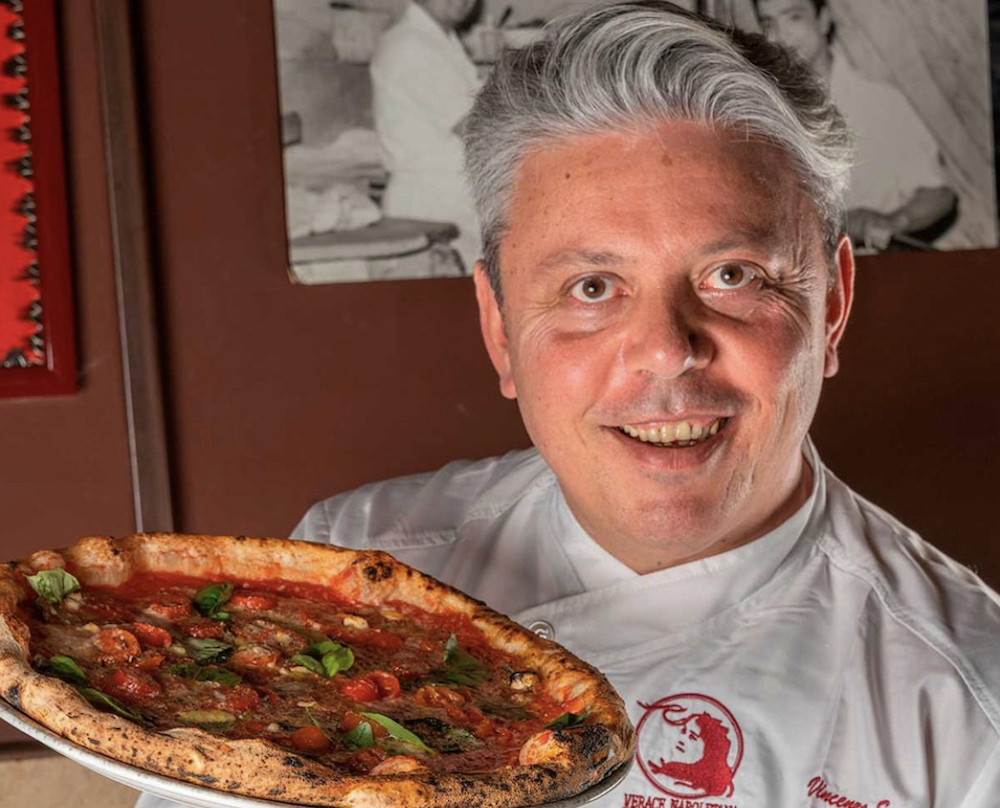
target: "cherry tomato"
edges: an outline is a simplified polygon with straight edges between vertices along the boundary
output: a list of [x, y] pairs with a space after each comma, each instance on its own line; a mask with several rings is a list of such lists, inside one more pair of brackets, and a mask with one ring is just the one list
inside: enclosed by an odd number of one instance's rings
[[237, 714], [248, 712], [257, 708], [261, 699], [260, 695], [250, 685], [238, 684], [220, 689], [221, 701], [224, 709]]
[[188, 596], [176, 593], [172, 594], [162, 594], [158, 599], [147, 604], [142, 609], [148, 614], [168, 620], [175, 621], [187, 617], [192, 616], [194, 612], [191, 600]]
[[293, 732], [289, 738], [291, 745], [299, 750], [309, 752], [323, 752], [330, 748], [330, 741], [318, 727], [309, 725], [301, 728]]
[[127, 702], [147, 701], [157, 697], [162, 693], [162, 687], [151, 675], [135, 668], [128, 667], [116, 670], [105, 679], [102, 689], [109, 695], [122, 701]]
[[339, 687], [341, 693], [357, 701], [366, 702], [396, 697], [400, 694], [401, 688], [398, 680], [393, 674], [383, 671], [373, 671], [359, 678], [346, 680]]
[[363, 702], [377, 701], [379, 697], [377, 685], [371, 680], [366, 678], [346, 680], [338, 686], [341, 694], [356, 701]]
[[153, 671], [159, 669], [165, 658], [164, 654], [154, 653], [146, 653], [135, 662], [135, 666], [140, 669]]
[[172, 638], [168, 631], [160, 627], [146, 623], [136, 622], [131, 625], [131, 631], [138, 639], [141, 644], [150, 648], [162, 648], [170, 646], [172, 642]]
[[393, 698], [399, 696], [401, 692], [401, 687], [398, 678], [391, 673], [378, 670], [367, 674], [375, 683], [377, 687], [380, 699]]
[[467, 699], [463, 691], [453, 687], [434, 685], [426, 685], [419, 688], [414, 695], [414, 700], [422, 706], [441, 707], [455, 706], [460, 707], [466, 703]]
[[141, 654], [141, 648], [139, 642], [133, 634], [121, 628], [106, 628], [101, 630], [91, 638], [91, 642], [95, 645], [98, 651], [98, 660], [101, 664], [108, 665], [119, 664], [133, 660]]
[[177, 622], [175, 625], [176, 630], [182, 634], [189, 637], [201, 639], [221, 639], [225, 631], [225, 624], [221, 621], [209, 618], [197, 617], [193, 617]]
[[279, 651], [258, 645], [248, 645], [236, 650], [232, 655], [229, 661], [230, 667], [239, 670], [251, 671], [263, 669], [280, 661], [282, 656]]
[[382, 725], [366, 718], [359, 713], [351, 710], [346, 711], [338, 729], [342, 733], [347, 733], [354, 729], [361, 723], [367, 723], [372, 729], [373, 737], [377, 739], [386, 737], [389, 731]]
[[274, 609], [277, 605], [277, 599], [268, 594], [247, 590], [234, 592], [226, 603], [226, 607], [230, 605], [253, 611], [266, 611]]

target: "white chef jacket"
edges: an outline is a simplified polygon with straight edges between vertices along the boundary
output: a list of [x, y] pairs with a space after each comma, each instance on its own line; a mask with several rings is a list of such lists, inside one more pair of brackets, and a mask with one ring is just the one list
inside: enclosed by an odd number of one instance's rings
[[896, 210], [908, 201], [919, 188], [937, 188], [946, 184], [937, 141], [903, 94], [893, 86], [868, 80], [854, 70], [843, 56], [836, 54], [832, 63], [829, 93], [855, 134], [855, 158], [848, 197], [848, 208], [863, 207], [886, 213]]
[[[586, 535], [569, 510], [551, 470], [533, 450], [482, 461], [453, 463], [436, 472], [381, 482], [321, 502], [310, 509], [292, 535], [359, 548], [376, 547], [483, 600], [540, 633], [548, 634], [602, 670], [620, 693], [638, 730], [638, 752], [627, 779], [593, 805], [602, 808], [773, 808], [843, 806], [882, 808], [984, 808], [1000, 805], [1000, 598], [973, 574], [933, 548], [887, 514], [856, 495], [823, 467], [811, 443], [805, 453], [817, 475], [809, 500], [772, 533], [730, 552], [640, 576], [609, 555]], [[141, 808], [170, 805], [146, 795]]]
[[461, 232], [453, 243], [469, 272], [481, 253], [479, 227], [470, 193], [463, 174], [464, 156], [462, 140], [453, 130], [468, 114], [480, 82], [476, 69], [454, 32], [448, 33], [420, 6], [410, 1], [400, 19], [380, 37], [370, 65], [374, 122], [390, 177], [382, 204], [386, 215], [453, 222]]

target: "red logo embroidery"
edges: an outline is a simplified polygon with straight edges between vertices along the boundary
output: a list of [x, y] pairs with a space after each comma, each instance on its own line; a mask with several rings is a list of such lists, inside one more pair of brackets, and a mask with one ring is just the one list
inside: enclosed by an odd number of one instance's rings
[[741, 731], [733, 715], [717, 700], [698, 694], [681, 694], [664, 698], [650, 705], [639, 703], [646, 710], [637, 727], [638, 741], [637, 761], [646, 778], [660, 791], [675, 797], [698, 798], [713, 796], [730, 797], [734, 792], [733, 779], [743, 756], [743, 740]]

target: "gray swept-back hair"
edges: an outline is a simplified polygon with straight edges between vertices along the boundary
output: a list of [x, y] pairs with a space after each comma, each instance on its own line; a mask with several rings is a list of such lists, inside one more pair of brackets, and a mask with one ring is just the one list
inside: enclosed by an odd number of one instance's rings
[[669, 121], [695, 121], [744, 133], [748, 139], [772, 143], [784, 150], [815, 206], [831, 256], [843, 227], [851, 154], [851, 134], [820, 82], [803, 61], [759, 35], [730, 30], [663, 0], [640, 0], [594, 8], [551, 24], [544, 39], [522, 49], [505, 51], [475, 101], [465, 129], [466, 168], [483, 231], [484, 263], [494, 291], [500, 301], [499, 243], [505, 231], [517, 171], [528, 153], [558, 140], [580, 134], [634, 130]]

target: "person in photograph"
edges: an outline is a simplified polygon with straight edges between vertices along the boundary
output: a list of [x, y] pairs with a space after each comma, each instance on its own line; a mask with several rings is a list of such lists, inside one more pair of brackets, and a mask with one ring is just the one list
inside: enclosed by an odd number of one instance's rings
[[849, 198], [848, 231], [857, 246], [883, 250], [896, 238], [901, 244], [912, 244], [953, 217], [958, 195], [946, 184], [939, 144], [902, 93], [893, 86], [864, 79], [844, 58], [833, 50], [834, 26], [827, 0], [753, 0], [764, 35], [794, 51], [810, 65], [829, 87], [831, 96], [855, 133], [857, 154]]
[[468, 273], [480, 252], [480, 235], [473, 202], [463, 175], [462, 127], [480, 83], [476, 69], [455, 31], [469, 15], [475, 0], [409, 0], [399, 20], [381, 35], [370, 64], [373, 116], [389, 177], [382, 205], [387, 216], [450, 222], [458, 226], [459, 236], [451, 242]]
[[[1000, 786], [1000, 594], [834, 476], [808, 436], [826, 379], [834, 375], [854, 295], [855, 254], [843, 230], [852, 151], [849, 130], [813, 71], [762, 35], [729, 29], [662, 0], [602, 4], [561, 19], [527, 49], [505, 51], [478, 96], [465, 127], [466, 165], [483, 229], [484, 252], [473, 273], [482, 336], [503, 396], [516, 401], [534, 447], [364, 486], [315, 503], [290, 534], [299, 539], [382, 551], [467, 593], [586, 660], [609, 677], [637, 727], [637, 760], [617, 786], [588, 804], [598, 808], [669, 805], [719, 793], [716, 803], [752, 808], [833, 805], [992, 808]], [[684, 742], [656, 717], [709, 716], [684, 725]], [[147, 795], [140, 808], [164, 804]]]

